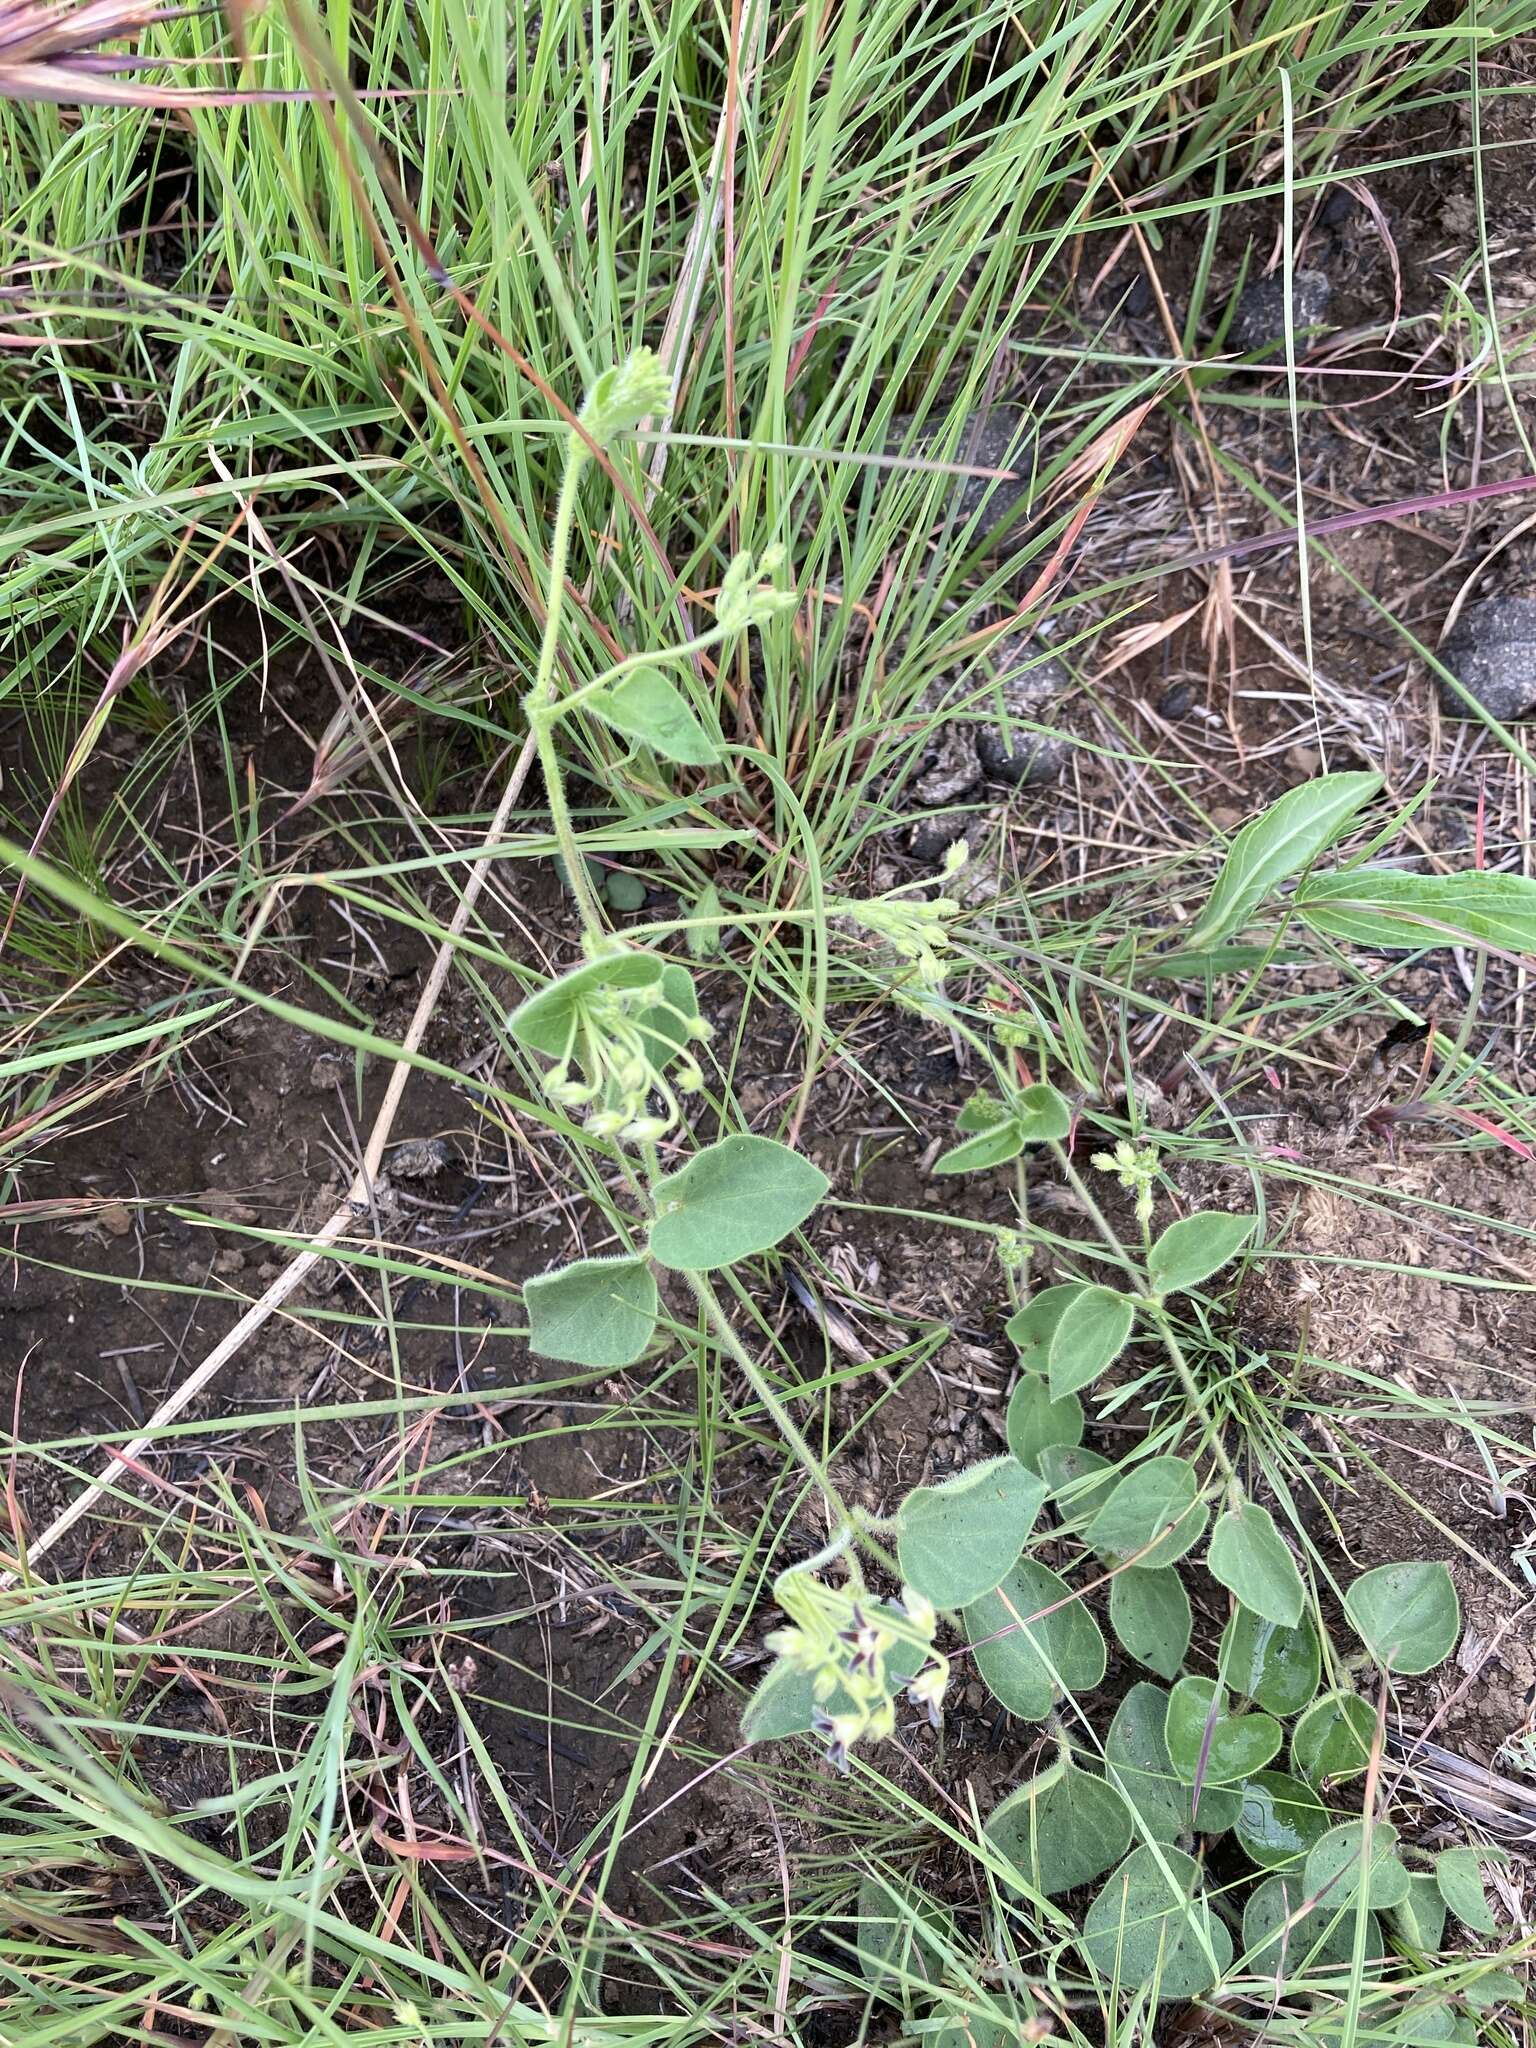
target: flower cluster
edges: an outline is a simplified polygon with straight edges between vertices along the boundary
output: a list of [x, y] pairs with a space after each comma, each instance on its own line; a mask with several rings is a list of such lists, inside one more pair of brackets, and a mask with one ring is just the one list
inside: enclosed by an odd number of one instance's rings
[[632, 429], [648, 416], [669, 412], [671, 401], [671, 379], [665, 367], [650, 349], [642, 347], [635, 349], [622, 363], [605, 369], [594, 382], [585, 399], [579, 415], [581, 424], [599, 445], [605, 446], [624, 430]]
[[[890, 1603], [872, 1598], [859, 1583], [833, 1586], [801, 1567], [780, 1575], [774, 1594], [793, 1625], [770, 1633], [765, 1646], [793, 1669], [811, 1678], [814, 1732], [827, 1743], [828, 1758], [839, 1771], [846, 1771], [850, 1749], [861, 1739], [882, 1740], [895, 1733], [895, 1695], [904, 1681], [909, 1699], [925, 1708], [935, 1728], [949, 1678], [949, 1661], [931, 1648], [938, 1617], [931, 1602], [905, 1585], [899, 1600]], [[911, 1676], [915, 1649], [920, 1668]]]
[[[586, 1127], [593, 1136], [631, 1145], [656, 1142], [681, 1118], [678, 1095], [698, 1092], [704, 1086], [701, 1068], [693, 1055], [684, 1052], [667, 1071], [669, 1060], [678, 1052], [677, 1033], [686, 1041], [707, 1039], [712, 1029], [704, 1019], [669, 1003], [658, 990], [608, 985], [595, 989], [573, 1011], [567, 1045], [544, 1085], [551, 1100], [565, 1108], [587, 1110]], [[580, 1079], [573, 1071], [573, 1061], [580, 1067]]]
[[587, 961], [528, 998], [512, 1015], [509, 1029], [520, 1044], [555, 1061], [544, 1082], [549, 1097], [563, 1108], [587, 1112], [587, 1129], [595, 1136], [636, 1145], [657, 1142], [682, 1116], [678, 1097], [704, 1087], [703, 1071], [689, 1047], [711, 1036], [711, 1026], [699, 1015], [693, 979], [685, 968], [648, 953], [617, 948]]
[[1135, 1195], [1135, 1215], [1138, 1223], [1144, 1226], [1150, 1223], [1154, 1207], [1156, 1178], [1161, 1157], [1155, 1146], [1138, 1147], [1128, 1140], [1120, 1139], [1111, 1153], [1093, 1154], [1092, 1163], [1097, 1170], [1115, 1175], [1123, 1189]]
[[[915, 967], [917, 982], [925, 989], [939, 988], [949, 970], [947, 956], [951, 949], [950, 923], [964, 908], [956, 899], [943, 895], [927, 899], [910, 900], [910, 892], [927, 885], [919, 881], [899, 886], [874, 899], [840, 901], [832, 907], [849, 922], [875, 934], [896, 958]], [[958, 873], [970, 855], [965, 840], [957, 840], [949, 848], [943, 861], [946, 879]]]
[[716, 621], [725, 633], [732, 634], [764, 626], [780, 612], [793, 608], [797, 602], [796, 592], [779, 588], [772, 580], [787, 559], [784, 547], [774, 543], [755, 560], [749, 552], [738, 553], [729, 564], [715, 604]]

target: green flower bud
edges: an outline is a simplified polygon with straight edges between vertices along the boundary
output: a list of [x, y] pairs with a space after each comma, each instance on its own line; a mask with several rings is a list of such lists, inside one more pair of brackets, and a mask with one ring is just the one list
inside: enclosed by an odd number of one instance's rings
[[644, 347], [634, 350], [623, 362], [600, 373], [583, 403], [579, 416], [582, 425], [599, 445], [606, 446], [614, 437], [652, 414], [664, 414], [671, 410], [671, 379], [651, 349]]

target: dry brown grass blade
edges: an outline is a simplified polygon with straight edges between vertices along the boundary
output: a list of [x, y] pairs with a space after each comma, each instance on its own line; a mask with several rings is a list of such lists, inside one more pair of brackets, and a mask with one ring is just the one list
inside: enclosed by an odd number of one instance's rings
[[82, 5], [56, 4], [56, 0], [0, 0], [0, 98], [65, 105], [109, 105], [155, 109], [210, 108], [258, 101], [305, 101], [315, 96], [311, 91], [178, 87], [133, 76], [172, 61], [138, 49], [113, 50], [107, 46], [138, 38], [147, 28], [200, 10], [147, 4], [147, 0], [88, 0]]

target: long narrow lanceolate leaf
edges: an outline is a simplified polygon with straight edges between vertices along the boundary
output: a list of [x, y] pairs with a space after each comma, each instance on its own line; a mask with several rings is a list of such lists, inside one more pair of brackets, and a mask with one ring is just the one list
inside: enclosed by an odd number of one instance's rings
[[1352, 943], [1394, 950], [1409, 950], [1454, 944], [1482, 946], [1518, 955], [1536, 954], [1536, 879], [1519, 874], [1472, 871], [1456, 874], [1415, 874], [1366, 865], [1333, 875], [1311, 878], [1297, 894], [1297, 910], [1313, 929]]
[[1318, 777], [1286, 793], [1235, 835], [1215, 886], [1195, 929], [1184, 942], [1189, 950], [1207, 947], [1242, 927], [1263, 899], [1282, 883], [1297, 874], [1333, 844], [1356, 811], [1380, 789], [1383, 777], [1374, 773], [1344, 773]]

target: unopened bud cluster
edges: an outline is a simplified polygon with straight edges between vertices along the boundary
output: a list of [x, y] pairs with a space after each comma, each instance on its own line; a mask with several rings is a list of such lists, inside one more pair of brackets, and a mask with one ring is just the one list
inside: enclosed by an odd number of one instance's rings
[[[909, 892], [927, 885], [918, 882], [905, 884], [873, 899], [840, 901], [835, 907], [848, 921], [876, 935], [897, 959], [915, 968], [917, 981], [927, 990], [941, 986], [948, 972], [951, 947], [950, 923], [963, 912], [959, 900], [942, 895], [927, 899], [913, 898]], [[969, 856], [964, 840], [956, 840], [947, 851], [944, 864], [946, 878], [957, 874]]]
[[[813, 1731], [826, 1742], [828, 1758], [840, 1772], [847, 1769], [849, 1752], [858, 1741], [887, 1739], [895, 1733], [895, 1695], [903, 1680], [892, 1674], [892, 1659], [897, 1650], [916, 1648], [925, 1661], [905, 1685], [910, 1701], [924, 1708], [936, 1728], [949, 1678], [949, 1661], [931, 1648], [938, 1617], [931, 1602], [907, 1586], [897, 1602], [876, 1601], [858, 1584], [831, 1585], [802, 1569], [785, 1572], [776, 1583], [775, 1596], [793, 1625], [770, 1633], [765, 1645], [792, 1668], [810, 1677], [814, 1707]], [[910, 1670], [910, 1659], [902, 1659], [902, 1669]]]

